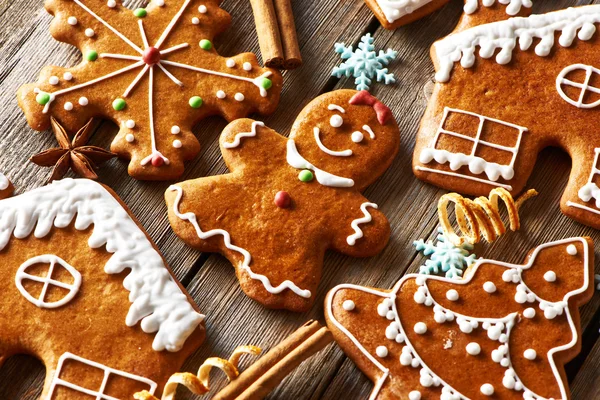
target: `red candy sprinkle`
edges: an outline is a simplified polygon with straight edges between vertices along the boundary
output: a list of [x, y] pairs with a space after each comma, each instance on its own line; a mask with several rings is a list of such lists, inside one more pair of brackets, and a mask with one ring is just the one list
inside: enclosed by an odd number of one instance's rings
[[151, 65], [157, 64], [160, 60], [161, 54], [160, 56], [160, 52], [157, 48], [153, 47], [147, 47], [149, 48], [145, 49], [143, 54], [142, 59], [146, 64]]
[[163, 165], [164, 163], [164, 162], [163, 158], [159, 155], [157, 154], [152, 157], [151, 164], [155, 167], [159, 167]]
[[279, 191], [275, 196], [275, 197], [274, 201], [277, 207], [282, 208], [288, 208], [291, 204], [291, 198], [289, 194], [287, 192], [283, 191]]

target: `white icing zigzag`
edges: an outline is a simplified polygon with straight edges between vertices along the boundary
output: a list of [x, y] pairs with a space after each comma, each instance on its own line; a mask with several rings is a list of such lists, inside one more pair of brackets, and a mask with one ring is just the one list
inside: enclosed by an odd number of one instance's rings
[[176, 216], [182, 220], [187, 221], [192, 224], [199, 238], [204, 240], [217, 235], [222, 235], [226, 248], [239, 253], [243, 256], [242, 268], [247, 272], [251, 279], [258, 280], [262, 283], [264, 287], [269, 293], [278, 294], [287, 289], [291, 290], [300, 297], [307, 298], [311, 297], [311, 291], [301, 289], [295, 284], [288, 279], [277, 286], [273, 287], [268, 277], [253, 272], [249, 265], [251, 261], [251, 255], [246, 249], [236, 246], [231, 243], [231, 237], [229, 233], [222, 229], [215, 229], [205, 232], [200, 228], [195, 214], [191, 212], [183, 214], [179, 211], [179, 207], [183, 193], [183, 188], [173, 185], [168, 189], [172, 191], [177, 191], [177, 196], [173, 205], [173, 211]]
[[561, 32], [559, 43], [562, 47], [570, 47], [577, 36], [582, 41], [590, 40], [596, 31], [595, 24], [600, 22], [600, 4], [575, 8], [571, 8], [541, 15], [533, 15], [529, 17], [519, 17], [474, 27], [469, 29], [449, 36], [435, 43], [435, 48], [440, 70], [436, 74], [436, 81], [441, 82], [449, 81], [454, 64], [459, 61], [464, 68], [470, 68], [474, 65], [476, 48], [480, 46], [479, 55], [483, 58], [488, 59], [494, 56], [495, 52], [500, 49], [495, 61], [503, 66], [512, 60], [512, 53], [518, 43], [521, 50], [526, 51], [532, 46], [534, 38], [541, 39], [535, 48], [535, 53], [539, 56], [544, 57], [549, 55], [554, 45], [556, 32]]
[[371, 222], [372, 218], [371, 214], [368, 212], [367, 207], [370, 207], [376, 209], [379, 207], [376, 204], [367, 202], [362, 204], [360, 208], [364, 216], [358, 219], [352, 220], [351, 226], [355, 233], [347, 237], [347, 242], [349, 246], [354, 246], [357, 240], [363, 237], [363, 232], [358, 225]]
[[[498, 0], [498, 3], [505, 5], [507, 5], [506, 10], [506, 14], [513, 16], [519, 13], [522, 7], [528, 8], [532, 8], [532, 0]], [[490, 7], [494, 5], [496, 0], [466, 0], [465, 5], [463, 9], [466, 14], [472, 14], [478, 9], [479, 5], [479, 1], [482, 1], [483, 6]]]
[[259, 126], [264, 127], [264, 123], [259, 121], [254, 121], [251, 128], [251, 132], [246, 132], [238, 133], [234, 138], [233, 142], [227, 142], [223, 143], [223, 147], [228, 149], [235, 148], [239, 146], [241, 142], [241, 139], [247, 137], [255, 137], [257, 134], [257, 127]]
[[123, 286], [130, 292], [129, 299], [132, 303], [125, 321], [127, 326], [134, 326], [141, 321], [141, 329], [147, 333], [156, 333], [153, 343], [153, 350], [179, 351], [186, 339], [203, 320], [204, 316], [196, 312], [169, 273], [160, 254], [156, 251], [148, 239], [115, 198], [99, 184], [93, 181], [81, 179], [63, 179], [52, 184], [0, 202], [0, 251], [5, 248], [12, 236], [21, 239], [28, 237], [33, 231], [35, 238], [42, 238], [48, 235], [53, 227], [66, 228], [75, 219], [74, 227], [78, 230], [84, 230], [93, 225], [93, 231], [88, 240], [89, 247], [95, 249], [106, 246], [106, 251], [113, 254], [103, 269], [107, 274], [119, 274], [128, 267], [131, 271], [123, 281]]

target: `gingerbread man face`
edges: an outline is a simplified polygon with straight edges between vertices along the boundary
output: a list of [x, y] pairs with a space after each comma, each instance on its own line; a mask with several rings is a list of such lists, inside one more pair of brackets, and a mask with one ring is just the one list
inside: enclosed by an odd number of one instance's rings
[[349, 284], [337, 286], [329, 294], [325, 303], [327, 323], [341, 347], [375, 383], [372, 399], [484, 399], [491, 398], [514, 399], [568, 399], [570, 395], [564, 372], [564, 364], [577, 354], [580, 344], [579, 308], [593, 296], [593, 244], [588, 238], [573, 238], [545, 244], [532, 251], [523, 266], [481, 259], [468, 270], [464, 279], [456, 280], [424, 275], [407, 275], [398, 282], [391, 291], [374, 289]]
[[398, 150], [400, 137], [397, 125], [386, 107], [368, 94], [349, 90], [340, 90], [320, 96], [309, 104], [297, 119], [289, 139], [267, 128], [261, 122], [244, 119], [230, 124], [223, 133], [220, 140], [223, 157], [231, 174], [202, 178], [173, 185], [166, 193], [170, 223], [177, 234], [187, 243], [203, 251], [221, 252], [234, 265], [243, 290], [251, 297], [269, 307], [303, 311], [312, 305], [320, 278], [324, 253], [328, 248], [357, 257], [373, 256], [383, 249], [389, 238], [389, 224], [377, 206], [359, 193], [389, 167]]

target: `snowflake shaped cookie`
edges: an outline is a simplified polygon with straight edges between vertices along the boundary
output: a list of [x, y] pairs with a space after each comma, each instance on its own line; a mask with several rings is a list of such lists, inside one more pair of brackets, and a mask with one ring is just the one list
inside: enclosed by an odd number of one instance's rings
[[431, 275], [445, 272], [446, 278], [461, 279], [464, 270], [474, 263], [477, 255], [469, 253], [473, 250], [473, 245], [466, 243], [458, 247], [453, 244], [445, 237], [440, 228], [435, 246], [432, 241], [425, 242], [421, 239], [413, 243], [417, 251], [421, 252], [426, 256], [431, 256], [429, 260], [426, 260], [425, 264], [420, 267], [419, 272], [423, 274]]
[[357, 90], [369, 90], [373, 79], [384, 84], [391, 84], [396, 82], [393, 73], [388, 73], [388, 68], [383, 68], [396, 58], [397, 52], [393, 50], [389, 49], [385, 52], [381, 50], [377, 53], [373, 44], [374, 39], [369, 33], [362, 37], [357, 49], [354, 50], [352, 46], [347, 46], [343, 43], [335, 43], [335, 51], [341, 55], [342, 60], [346, 60], [338, 66], [334, 67], [332, 75], [340, 78], [343, 76], [349, 77], [354, 76]]
[[217, 114], [231, 121], [256, 111], [265, 114], [272, 113], [277, 105], [281, 88], [281, 76], [277, 71], [259, 67], [255, 55], [247, 53], [229, 58], [220, 57], [213, 48], [212, 39], [228, 25], [231, 17], [218, 6], [219, 0], [153, 0], [147, 7], [129, 11], [117, 1], [93, 0], [47, 0], [46, 9], [55, 16], [50, 30], [55, 39], [77, 46], [83, 54], [83, 62], [73, 68], [49, 67], [44, 68], [37, 83], [23, 86], [18, 92], [18, 99], [31, 127], [37, 130], [48, 129], [51, 117], [57, 118], [67, 130], [76, 131], [91, 117], [111, 119], [121, 128], [110, 149], [123, 158], [130, 159], [129, 174], [138, 179], [171, 179], [183, 174], [183, 162], [193, 158], [199, 151], [199, 143], [191, 131], [192, 126], [205, 117]]

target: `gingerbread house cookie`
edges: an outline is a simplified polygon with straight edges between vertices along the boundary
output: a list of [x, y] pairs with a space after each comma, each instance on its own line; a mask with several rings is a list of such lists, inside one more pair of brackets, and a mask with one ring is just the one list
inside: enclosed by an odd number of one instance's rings
[[177, 234], [188, 244], [203, 251], [220, 252], [234, 265], [242, 288], [247, 295], [269, 307], [303, 311], [312, 305], [320, 278], [325, 250], [330, 249], [352, 256], [361, 257], [376, 255], [387, 243], [390, 232], [389, 223], [379, 208], [360, 193], [385, 172], [398, 152], [400, 141], [399, 129], [389, 109], [366, 91], [338, 90], [318, 97], [306, 106], [294, 124], [289, 139], [268, 128], [261, 122], [244, 119], [233, 122], [222, 133], [220, 141], [223, 157], [231, 173], [188, 181], [174, 185], [166, 191], [170, 223]]
[[44, 363], [47, 372], [42, 399], [81, 399], [87, 396], [100, 399], [131, 399], [135, 392], [143, 390], [159, 395], [170, 375], [178, 371], [187, 357], [200, 345], [204, 337], [203, 316], [173, 276], [160, 253], [136, 220], [111, 190], [91, 180], [66, 179], [18, 196], [0, 201], [0, 262], [2, 266], [0, 312], [0, 363], [16, 353], [34, 354]]
[[600, 52], [600, 36], [595, 33], [600, 23], [600, 5], [591, 5], [521, 18], [513, 18], [460, 30], [435, 43], [431, 50], [436, 69], [436, 85], [418, 134], [413, 161], [413, 171], [418, 178], [449, 190], [471, 195], [485, 195], [491, 188], [502, 187], [514, 194], [521, 192], [533, 170], [538, 153], [547, 146], [558, 146], [568, 152], [573, 160], [573, 169], [561, 202], [561, 210], [569, 217], [596, 228], [600, 228], [600, 206], [599, 171], [600, 135], [595, 133], [600, 116], [600, 72], [596, 61]]
[[135, 178], [152, 180], [176, 178], [184, 172], [184, 162], [198, 155], [200, 144], [190, 129], [199, 121], [211, 115], [220, 115], [230, 121], [255, 112], [271, 114], [277, 106], [282, 84], [281, 74], [276, 70], [260, 67], [254, 54], [246, 53], [231, 57], [220, 57], [213, 45], [213, 38], [229, 26], [231, 16], [219, 7], [220, 0], [152, 0], [147, 7], [129, 11], [119, 0], [45, 0], [46, 10], [54, 16], [50, 29], [54, 38], [77, 47], [83, 54], [83, 62], [72, 68], [52, 66], [43, 69], [37, 82], [20, 87], [18, 100], [32, 128], [41, 131], [50, 127], [50, 117], [56, 118], [67, 131], [76, 132], [93, 116], [112, 120], [120, 129], [111, 146], [111, 152], [130, 160], [128, 173]]
[[571, 238], [541, 245], [531, 252], [523, 265], [480, 259], [467, 272], [464, 279], [458, 280], [426, 275], [406, 275], [389, 291], [348, 284], [337, 286], [327, 295], [325, 308], [327, 322], [341, 348], [375, 384], [371, 399], [407, 399], [412, 400], [445, 399], [569, 399], [570, 395], [563, 366], [580, 351], [581, 341], [578, 307], [590, 300], [593, 294], [594, 251], [591, 238]]

